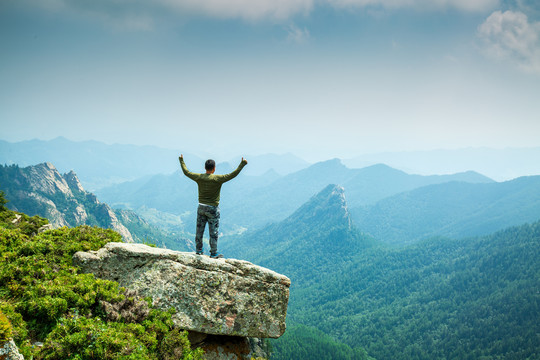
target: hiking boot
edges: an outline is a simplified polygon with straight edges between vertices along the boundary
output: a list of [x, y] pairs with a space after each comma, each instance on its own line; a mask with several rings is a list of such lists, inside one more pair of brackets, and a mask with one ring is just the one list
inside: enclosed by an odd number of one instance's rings
[[215, 259], [223, 258], [223, 255], [221, 254], [213, 254], [215, 255], [210, 255], [210, 258]]
[[203, 252], [196, 252], [196, 255], [203, 255]]

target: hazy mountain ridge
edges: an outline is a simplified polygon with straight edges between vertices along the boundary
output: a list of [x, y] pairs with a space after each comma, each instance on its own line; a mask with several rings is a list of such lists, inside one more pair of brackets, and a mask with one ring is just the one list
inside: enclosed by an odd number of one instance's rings
[[540, 216], [540, 176], [531, 176], [500, 183], [475, 184], [463, 182], [451, 182], [423, 187], [386, 198], [373, 205], [351, 209], [353, 219], [360, 229], [389, 244], [403, 244], [438, 235], [456, 238], [471, 236], [485, 235], [504, 228], [538, 220]]
[[524, 176], [533, 175], [540, 175], [540, 147], [520, 148], [508, 148], [500, 149], [480, 147], [449, 150], [409, 151], [366, 154], [343, 160], [346, 165], [352, 167], [364, 167], [379, 163], [384, 163], [392, 167], [411, 173], [424, 174], [449, 174], [471, 170], [474, 170], [498, 181], [505, 181]]
[[[317, 163], [294, 173], [284, 176], [278, 176], [275, 172], [267, 173], [261, 176], [249, 176], [243, 173], [233, 180], [223, 186], [220, 206], [222, 210], [222, 217], [228, 219], [224, 229], [233, 224], [251, 229], [259, 228], [270, 223], [283, 220], [322, 189], [330, 184], [338, 184], [344, 187], [350, 207], [369, 204], [388, 196], [401, 192], [430, 184], [451, 181], [492, 182], [492, 180], [474, 172], [440, 176], [430, 176], [410, 175], [381, 164], [362, 169], [350, 169], [344, 166], [339, 159]], [[179, 170], [171, 175], [158, 175], [142, 180], [117, 185], [96, 191], [100, 197], [114, 206], [125, 206], [134, 209], [145, 206], [179, 215], [194, 212], [197, 199], [197, 188], [195, 183], [185, 177]], [[193, 216], [184, 218], [187, 223], [195, 221]], [[217, 167], [217, 173], [224, 173], [223, 169]], [[246, 168], [251, 167], [251, 161]]]
[[[145, 146], [122, 144], [107, 144], [96, 141], [72, 141], [62, 137], [46, 141], [36, 139], [18, 142], [8, 142], [0, 139], [0, 164], [29, 166], [45, 162], [52, 162], [62, 172], [75, 171], [86, 188], [94, 191], [103, 187], [128, 181], [132, 181], [148, 175], [165, 174], [171, 174], [179, 169], [178, 157], [182, 152], [187, 163], [194, 168], [196, 164], [203, 171], [205, 158], [179, 150], [162, 148], [155, 146]], [[245, 170], [246, 175], [259, 176], [273, 169], [279, 174], [283, 175], [302, 169], [310, 164], [306, 161], [290, 153], [280, 155], [276, 154], [254, 155], [244, 154], [249, 160], [253, 162], [251, 167]], [[214, 158], [223, 169], [235, 169], [240, 159], [228, 160]]]
[[[59, 137], [49, 141], [33, 140], [11, 143], [0, 140], [0, 163], [11, 165], [16, 164], [23, 167], [45, 162], [51, 162], [62, 172], [74, 170], [78, 175], [87, 188], [94, 189], [110, 184], [135, 179], [147, 175], [152, 175], [158, 173], [169, 173], [175, 171], [174, 162], [178, 156], [177, 151], [165, 149], [153, 146], [141, 146], [116, 144], [110, 145], [96, 141], [90, 141], [74, 142], [62, 137]], [[187, 158], [199, 159], [194, 156], [187, 154]]]

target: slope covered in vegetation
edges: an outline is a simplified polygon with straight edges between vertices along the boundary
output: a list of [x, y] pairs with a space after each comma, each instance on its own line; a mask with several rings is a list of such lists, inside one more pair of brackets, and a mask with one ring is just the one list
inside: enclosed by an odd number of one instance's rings
[[[72, 255], [78, 251], [97, 250], [110, 241], [121, 241], [120, 235], [110, 230], [85, 226], [65, 228], [38, 233], [38, 229], [48, 221], [43, 218], [14, 213], [6, 208], [4, 194], [0, 192], [0, 311], [5, 314], [11, 325], [10, 332], [25, 358], [48, 359], [201, 359], [201, 350], [191, 350], [186, 334], [175, 329], [171, 320], [171, 312], [163, 312], [151, 308], [149, 299], [142, 300], [131, 294], [114, 282], [96, 279], [90, 274], [81, 274], [71, 263]], [[43, 342], [43, 347], [34, 346], [36, 342]]]
[[318, 283], [296, 290], [291, 296], [288, 316], [291, 323], [299, 323], [314, 327], [351, 347], [363, 347], [369, 355], [379, 359], [478, 359], [482, 358], [535, 359], [540, 358], [540, 344], [538, 340], [540, 311], [540, 221], [533, 224], [507, 229], [486, 237], [457, 240], [438, 238], [400, 249], [382, 247], [369, 249], [344, 262], [337, 259], [333, 265], [321, 270], [326, 276]]

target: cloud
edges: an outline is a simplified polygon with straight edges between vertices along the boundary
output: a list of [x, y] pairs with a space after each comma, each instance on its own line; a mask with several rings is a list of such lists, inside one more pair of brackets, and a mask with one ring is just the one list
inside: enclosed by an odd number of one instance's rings
[[520, 69], [530, 72], [540, 74], [540, 22], [529, 22], [527, 15], [521, 12], [505, 11], [506, 12], [494, 11], [478, 28], [478, 37], [482, 40], [484, 52], [490, 57], [501, 60], [507, 60], [515, 63]]
[[220, 0], [156, 0], [163, 5], [181, 11], [186, 11], [219, 18], [239, 18], [251, 21], [270, 18], [273, 19], [286, 19], [291, 17], [300, 13], [307, 13], [313, 8], [313, 0], [230, 0], [226, 1]]
[[193, 15], [226, 19], [239, 19], [250, 21], [270, 20], [285, 21], [299, 15], [309, 14], [315, 6], [323, 6], [330, 4], [337, 8], [363, 7], [389, 9], [412, 8], [437, 11], [452, 8], [467, 12], [476, 11], [492, 11], [500, 0], [226, 0], [90, 0], [17, 0], [33, 7], [39, 6], [55, 11], [64, 11], [80, 13], [104, 20], [110, 20], [117, 26], [124, 26], [128, 28], [141, 29], [151, 28], [155, 19], [161, 14], [166, 13], [182, 17], [188, 17]]
[[499, 4], [499, 0], [326, 0], [330, 3], [337, 7], [380, 7], [388, 9], [413, 8], [417, 9], [428, 10], [458, 9], [459, 10], [469, 12], [479, 12], [492, 10]]
[[180, 16], [199, 15], [216, 18], [233, 19], [241, 19], [249, 21], [255, 21], [263, 19], [285, 20], [298, 14], [308, 13], [313, 8], [314, 0], [189, 0], [60, 0], [22, 0], [31, 5], [38, 5], [55, 11], [62, 10], [78, 11], [83, 13], [96, 15], [104, 18], [108, 18], [133, 21], [137, 24], [151, 15], [165, 11], [175, 13]]
[[286, 29], [287, 33], [288, 33], [287, 37], [287, 41], [293, 43], [304, 43], [308, 41], [310, 37], [310, 34], [307, 28], [301, 29], [296, 26], [297, 25], [291, 24]]

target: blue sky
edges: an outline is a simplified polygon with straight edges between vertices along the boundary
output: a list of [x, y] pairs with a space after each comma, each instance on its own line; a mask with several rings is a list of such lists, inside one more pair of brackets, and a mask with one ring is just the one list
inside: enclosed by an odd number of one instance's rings
[[0, 104], [1, 138], [9, 141], [64, 136], [73, 140], [98, 140], [110, 143], [147, 144], [179, 149], [187, 153], [234, 155], [292, 152], [311, 161], [385, 151], [444, 149], [485, 146], [498, 148], [540, 146], [540, 5], [531, 0], [506, 1], [490, 0], [183, 0], [1, 0], [0, 5]]

